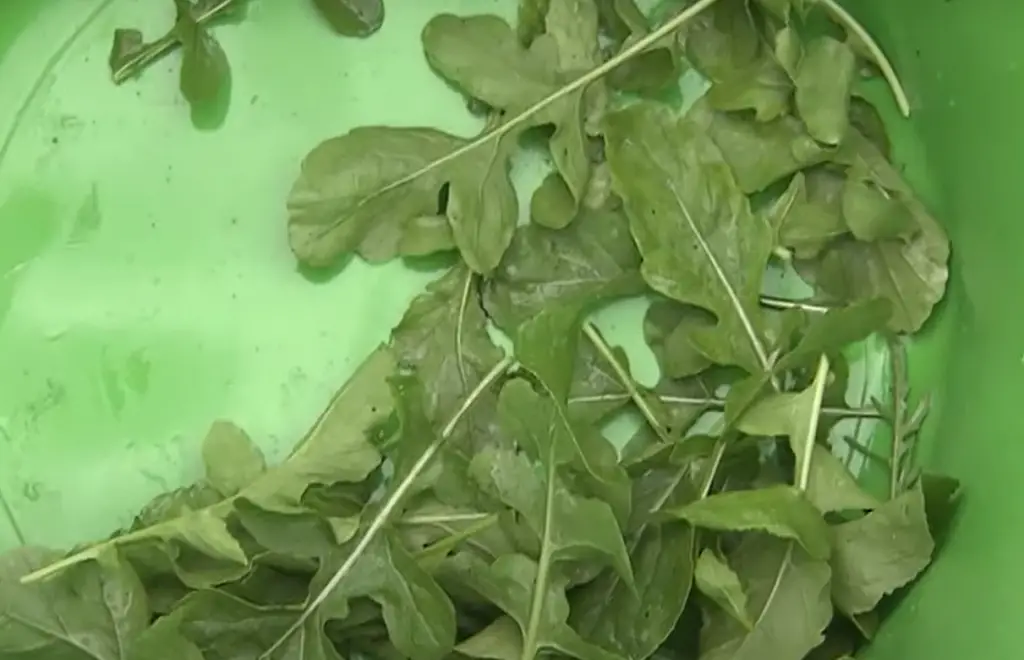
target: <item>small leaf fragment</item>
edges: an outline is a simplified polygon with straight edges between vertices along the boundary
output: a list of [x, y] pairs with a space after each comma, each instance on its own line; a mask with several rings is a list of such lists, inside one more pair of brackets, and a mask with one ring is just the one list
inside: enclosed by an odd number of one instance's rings
[[713, 551], [709, 549], [703, 549], [697, 561], [694, 577], [697, 588], [748, 629], [754, 628], [748, 610], [747, 597], [739, 578], [727, 563]]
[[336, 32], [342, 35], [352, 37], [367, 37], [378, 31], [383, 23], [385, 15], [383, 0], [314, 0], [315, 4], [323, 16]]

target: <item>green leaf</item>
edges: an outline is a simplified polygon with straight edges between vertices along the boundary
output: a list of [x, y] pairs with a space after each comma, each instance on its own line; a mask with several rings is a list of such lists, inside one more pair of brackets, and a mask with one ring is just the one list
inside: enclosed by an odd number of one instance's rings
[[195, 107], [214, 101], [231, 83], [231, 72], [227, 57], [217, 40], [187, 10], [180, 13], [175, 29], [183, 49], [180, 77], [180, 88], [187, 101]]
[[[404, 238], [408, 232], [419, 232], [422, 219], [446, 212], [452, 228], [464, 219], [475, 198], [485, 194], [493, 202], [480, 225], [496, 232], [488, 237], [478, 236], [479, 244], [471, 247], [472, 235], [463, 234], [461, 244], [474, 249], [471, 263], [483, 268], [474, 256], [486, 257], [492, 269], [511, 238], [518, 210], [507, 172], [506, 147], [499, 141], [496, 150], [482, 149], [455, 159], [450, 156], [467, 141], [431, 128], [361, 127], [320, 144], [304, 159], [301, 172], [289, 195], [289, 241], [299, 261], [314, 267], [329, 266], [341, 256], [354, 252], [372, 262], [382, 262], [407, 253], [401, 250], [413, 247], [408, 253], [422, 254], [421, 244]], [[458, 243], [454, 235], [446, 240], [444, 232], [434, 229], [431, 242], [440, 249], [450, 249]], [[438, 208], [439, 194], [446, 185], [450, 186], [448, 209]], [[490, 157], [499, 158], [492, 165]]]
[[[552, 565], [561, 561], [600, 558], [615, 569], [627, 584], [634, 584], [629, 560], [618, 523], [610, 506], [599, 500], [576, 496], [568, 489], [557, 472], [557, 444], [552, 441], [546, 449], [543, 462], [530, 461], [526, 456], [502, 449], [488, 449], [475, 456], [470, 466], [470, 475], [484, 488], [495, 495], [521, 515], [540, 543], [541, 578], [548, 579]], [[549, 585], [540, 582], [536, 589], [544, 593]]]
[[296, 502], [289, 501], [285, 498], [261, 497], [259, 502], [254, 502], [243, 497], [234, 502], [235, 515], [244, 528], [263, 549], [289, 557], [315, 559], [325, 556], [354, 535], [358, 526], [358, 517], [346, 518], [327, 518]]
[[692, 526], [683, 522], [670, 522], [646, 525], [630, 539], [630, 560], [635, 576], [635, 588], [607, 571], [573, 597], [571, 623], [586, 640], [631, 659], [648, 657], [663, 643], [677, 623], [691, 592], [696, 533]]
[[[411, 660], [439, 660], [447, 656], [455, 645], [455, 610], [447, 595], [391, 534], [376, 538], [364, 552], [346, 578], [338, 586], [324, 604], [324, 616], [343, 618], [348, 612], [348, 601], [360, 597], [368, 597], [380, 604], [391, 641], [400, 652]], [[345, 547], [324, 562], [311, 587], [313, 593], [319, 592], [348, 556], [350, 549]]]
[[800, 170], [827, 161], [833, 154], [834, 150], [817, 142], [808, 134], [800, 121], [789, 115], [766, 123], [734, 113], [715, 112], [699, 101], [687, 114], [698, 126], [698, 130], [710, 136], [731, 168], [742, 191], [748, 193], [759, 192], [777, 181]]
[[232, 496], [254, 481], [266, 471], [266, 464], [263, 454], [244, 431], [232, 423], [219, 419], [211, 427], [204, 441], [202, 451], [206, 477], [209, 484], [225, 496]]
[[352, 37], [367, 37], [378, 31], [383, 23], [385, 15], [383, 0], [313, 0], [322, 15], [336, 32], [342, 35]]
[[767, 658], [783, 660], [800, 660], [825, 639], [823, 633], [833, 615], [828, 586], [831, 573], [827, 562], [810, 558], [793, 543], [761, 536], [746, 538], [729, 557], [730, 565], [739, 576], [746, 594], [753, 627], [748, 629], [734, 617], [722, 611], [710, 611], [701, 634], [701, 660], [763, 660]]
[[706, 330], [716, 325], [714, 316], [699, 308], [681, 304], [668, 300], [658, 300], [649, 307], [644, 320], [644, 336], [656, 357], [664, 375], [670, 378], [677, 379], [695, 375], [710, 367], [712, 362], [700, 349], [691, 336], [691, 330]]
[[533, 461], [544, 462], [550, 453], [558, 466], [568, 466], [580, 476], [582, 489], [590, 496], [605, 502], [611, 507], [620, 526], [624, 526], [629, 519], [631, 508], [631, 485], [628, 475], [618, 463], [618, 456], [612, 444], [594, 428], [571, 422], [564, 407], [550, 398], [537, 394], [525, 380], [515, 379], [504, 386], [499, 397], [499, 416], [506, 428]]
[[[177, 625], [181, 635], [194, 644], [207, 660], [241, 660], [259, 657], [291, 623], [297, 614], [293, 608], [271, 607], [259, 607], [220, 591], [193, 591], [168, 617], [171, 622], [162, 625]], [[298, 660], [341, 660], [341, 657], [323, 631], [323, 621], [309, 621], [303, 629], [290, 638], [280, 657]]]
[[757, 0], [758, 4], [781, 20], [788, 23], [792, 10], [802, 14], [806, 11], [808, 0]]
[[20, 578], [54, 561], [60, 555], [40, 548], [21, 547], [0, 555], [0, 657], [30, 660], [125, 660], [131, 657], [128, 649], [149, 624], [150, 618], [146, 592], [134, 570], [113, 553], [102, 554], [96, 560], [79, 565], [53, 579], [29, 585], [20, 584]]
[[674, 518], [685, 520], [696, 526], [721, 531], [761, 531], [779, 538], [796, 540], [814, 559], [827, 559], [830, 552], [828, 529], [821, 514], [798, 489], [780, 485], [754, 490], [722, 492], [683, 506], [668, 509], [664, 512]]
[[892, 308], [888, 301], [883, 299], [859, 301], [845, 307], [830, 309], [823, 314], [812, 316], [795, 347], [778, 361], [776, 368], [780, 371], [789, 370], [812, 366], [823, 355], [837, 354], [846, 347], [863, 340], [872, 334], [883, 330], [892, 313]]
[[529, 47], [537, 37], [545, 32], [545, 20], [550, 4], [550, 0], [519, 0], [517, 16], [517, 24], [516, 33], [520, 43], [525, 47]]
[[796, 486], [805, 490], [810, 479], [812, 450], [817, 436], [819, 417], [828, 377], [828, 359], [821, 355], [812, 385], [800, 393], [774, 393], [752, 404], [739, 419], [736, 425], [739, 430], [750, 435], [775, 436], [784, 435], [789, 437], [789, 444], [795, 458]]
[[401, 321], [392, 332], [391, 343], [398, 364], [414, 368], [418, 376], [430, 386], [425, 407], [427, 418], [439, 426], [449, 419], [470, 391], [501, 358], [501, 351], [491, 342], [486, 329], [486, 318], [478, 300], [474, 275], [462, 265], [451, 269], [412, 301]]
[[934, 545], [929, 529], [925, 509], [925, 500], [920, 487], [915, 487], [857, 520], [832, 527], [833, 544], [832, 567], [833, 573], [832, 594], [838, 607], [848, 616], [872, 611], [884, 596], [909, 583], [921, 573], [930, 563]]
[[456, 651], [463, 656], [488, 660], [519, 660], [522, 652], [522, 634], [515, 620], [507, 616], [502, 616], [474, 635], [456, 646]]
[[[677, 120], [667, 109], [643, 102], [608, 116], [606, 123], [607, 150], [616, 192], [621, 195], [630, 218], [632, 232], [644, 261], [640, 269], [649, 286], [673, 299], [710, 310], [719, 320], [713, 331], [691, 333], [706, 349], [712, 345], [719, 359], [757, 373], [769, 365], [760, 328], [759, 298], [763, 276], [772, 247], [771, 228], [751, 213], [747, 199], [740, 191], [719, 152], [694, 122]], [[721, 348], [719, 343], [722, 338], [742, 337]]]
[[126, 29], [120, 28], [115, 30], [112, 46], [108, 61], [112, 73], [120, 70], [145, 50], [146, 46], [142, 32], [136, 29]]
[[[568, 400], [569, 419], [584, 424], [598, 424], [609, 419], [616, 413], [627, 407], [631, 402], [630, 394], [607, 359], [595, 347], [593, 342], [587, 341], [579, 343], [579, 353], [575, 361], [574, 373]], [[620, 346], [612, 349], [615, 360], [629, 372], [630, 367], [627, 355]]]
[[839, 145], [844, 139], [849, 127], [850, 99], [856, 74], [856, 57], [849, 45], [828, 36], [820, 36], [810, 41], [798, 68], [796, 79], [796, 108], [810, 135], [818, 141], [828, 145]]
[[695, 584], [700, 590], [726, 612], [747, 628], [752, 629], [754, 625], [750, 618], [747, 597], [739, 578], [725, 560], [709, 549], [704, 549], [698, 558], [694, 574]]
[[626, 219], [618, 212], [586, 211], [566, 230], [557, 231], [531, 225], [518, 228], [505, 259], [496, 273], [485, 285], [486, 307], [499, 326], [514, 337], [516, 354], [521, 363], [539, 376], [560, 401], [567, 396], [573, 371], [571, 360], [579, 353], [579, 326], [584, 315], [603, 303], [619, 298], [642, 293], [646, 288], [639, 272], [639, 256], [631, 239]]
[[[916, 332], [930, 316], [933, 307], [944, 295], [948, 274], [949, 242], [943, 229], [911, 191], [900, 175], [875, 146], [860, 134], [852, 132], [838, 158], [850, 167], [851, 175], [887, 191], [902, 202], [913, 215], [915, 227], [909, 237], [867, 243], [854, 240], [842, 240], [835, 243], [822, 255], [820, 263], [801, 267], [801, 274], [809, 277], [828, 296], [845, 301], [886, 298], [893, 304], [893, 314], [888, 327], [895, 332]], [[845, 221], [852, 226], [858, 223], [847, 217]]]
[[765, 210], [769, 224], [777, 228], [779, 245], [792, 249], [799, 259], [810, 259], [816, 256], [832, 241], [847, 234], [848, 229], [843, 216], [841, 197], [844, 187], [843, 178], [829, 171], [819, 168], [812, 168], [793, 177], [787, 190]]
[[[521, 659], [534, 658], [543, 650], [550, 650], [581, 660], [622, 660], [585, 641], [565, 622], [570, 612], [563, 585], [558, 584], [544, 566], [522, 555], [515, 554], [501, 557], [491, 564], [467, 557], [458, 570], [469, 587], [496, 605], [517, 623], [522, 634], [519, 651], [515, 656]], [[501, 624], [502, 628], [498, 630], [507, 645], [511, 644], [507, 624]]]
[[745, 2], [741, 0], [720, 0], [696, 18], [687, 30], [686, 45], [688, 56], [695, 65], [712, 83], [706, 97], [708, 104], [716, 110], [729, 111], [753, 110], [758, 122], [771, 121], [787, 114], [794, 85], [776, 59], [762, 47], [762, 38]]
[[827, 449], [817, 444], [813, 450], [807, 496], [823, 513], [873, 509], [879, 506], [879, 501], [862, 489], [844, 464]]
[[844, 186], [842, 198], [843, 216], [853, 235], [860, 241], [870, 242], [888, 239], [897, 239], [913, 231], [915, 223], [911, 209], [894, 194], [876, 185], [869, 179], [858, 179], [851, 176]]
[[202, 653], [197, 646], [183, 636], [177, 628], [176, 622], [164, 617], [146, 630], [130, 644], [127, 659], [132, 660], [205, 660]]

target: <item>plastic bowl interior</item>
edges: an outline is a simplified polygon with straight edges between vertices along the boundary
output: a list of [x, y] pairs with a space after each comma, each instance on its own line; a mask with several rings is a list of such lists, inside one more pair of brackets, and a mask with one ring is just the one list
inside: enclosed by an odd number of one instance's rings
[[[410, 300], [436, 272], [431, 263], [368, 266], [355, 260], [332, 277], [299, 273], [285, 239], [283, 203], [302, 156], [317, 142], [361, 124], [431, 125], [466, 134], [478, 127], [461, 100], [431, 74], [420, 53], [419, 29], [436, 12], [513, 14], [513, 0], [425, 0], [389, 3], [384, 29], [370, 40], [343, 40], [316, 28], [311, 2], [256, 2], [243, 24], [217, 30], [233, 67], [232, 101], [220, 128], [197, 131], [176, 88], [176, 62], [170, 57], [125, 86], [111, 85], [106, 63], [112, 31], [130, 25], [153, 35], [167, 25], [173, 3], [136, 0], [5, 0], [0, 30], [0, 464], [0, 551], [24, 542], [61, 547], [110, 533], [153, 495], [194, 480], [199, 472], [198, 443], [211, 420], [228, 417], [247, 429], [273, 458], [282, 456], [365, 355], [388, 334]], [[1024, 445], [1018, 441], [1016, 413], [1024, 400], [1024, 319], [1011, 298], [1024, 280], [1019, 153], [1024, 142], [1024, 48], [1018, 44], [1024, 6], [999, 0], [860, 0], [851, 7], [879, 37], [903, 77], [915, 107], [912, 122], [890, 121], [899, 162], [950, 231], [955, 255], [948, 300], [913, 346], [912, 385], [935, 393], [923, 456], [928, 465], [964, 480], [967, 498], [945, 553], [884, 629], [868, 655], [878, 660], [912, 658], [963, 659], [984, 639], [989, 657], [1010, 657], [1024, 645], [1024, 627], [1013, 623], [1016, 598], [1024, 589], [1019, 557], [1024, 548], [1024, 527], [1014, 522]], [[627, 339], [638, 310], [625, 308], [605, 316], [605, 328]], [[527, 161], [517, 175], [528, 179], [533, 171]]]

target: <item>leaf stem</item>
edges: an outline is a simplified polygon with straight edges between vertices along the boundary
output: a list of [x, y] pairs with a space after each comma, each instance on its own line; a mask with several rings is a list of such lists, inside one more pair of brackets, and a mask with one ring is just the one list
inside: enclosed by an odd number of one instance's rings
[[899, 110], [904, 117], [909, 117], [911, 113], [909, 100], [893, 66], [879, 45], [862, 24], [861, 24], [835, 0], [817, 0], [828, 12], [832, 14], [836, 21], [845, 27], [859, 39], [867, 49], [872, 59], [879, 68], [884, 78], [891, 89]]
[[[147, 45], [128, 61], [112, 72], [113, 82], [120, 85], [182, 44], [176, 26], [158, 40]], [[232, 7], [238, 0], [220, 0], [219, 2], [194, 18], [198, 25], [204, 25]]]
[[799, 472], [795, 486], [802, 491], [806, 491], [810, 481], [810, 474], [812, 463], [812, 453], [816, 443], [816, 439], [822, 402], [829, 372], [829, 362], [827, 356], [821, 355], [813, 382], [813, 403], [806, 436], [801, 446], [803, 453], [798, 462]]
[[760, 298], [760, 304], [764, 307], [781, 310], [798, 309], [811, 313], [816, 313], [823, 314], [829, 311], [831, 307], [800, 301], [790, 300], [773, 296], [762, 295]]
[[[668, 395], [654, 395], [657, 399], [666, 404], [673, 405], [703, 406], [714, 411], [724, 410], [726, 403], [725, 399], [714, 397], [688, 397]], [[876, 410], [872, 408], [850, 408], [826, 406], [821, 406], [821, 412], [822, 416], [858, 419], [883, 419], [882, 415]], [[611, 394], [572, 397], [568, 400], [570, 404], [613, 402], [631, 398], [627, 395]]]
[[660, 440], [665, 443], [671, 442], [668, 432], [640, 391], [633, 377], [623, 365], [619, 362], [611, 348], [600, 334], [593, 324], [588, 322], [583, 324], [583, 332], [612, 369], [632, 400]]
[[426, 449], [421, 456], [413, 465], [403, 480], [398, 484], [384, 503], [349, 556], [324, 587], [305, 608], [297, 620], [264, 652], [259, 656], [258, 660], [268, 660], [290, 637], [304, 626], [306, 622], [345, 578], [388, 522], [416, 480], [426, 469], [451, 435], [462, 418], [486, 390], [511, 367], [514, 360], [510, 357], [506, 357], [489, 371], [469, 394], [438, 436]]

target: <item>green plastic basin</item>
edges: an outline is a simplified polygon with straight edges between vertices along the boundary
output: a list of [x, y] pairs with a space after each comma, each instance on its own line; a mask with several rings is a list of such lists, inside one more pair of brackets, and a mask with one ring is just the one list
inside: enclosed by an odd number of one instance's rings
[[[166, 28], [174, 10], [170, 0], [4, 0], [0, 33], [0, 551], [24, 543], [63, 547], [106, 534], [124, 524], [151, 496], [194, 480], [200, 472], [199, 442], [212, 420], [228, 417], [246, 428], [272, 458], [281, 457], [360, 362], [399, 319], [410, 299], [435, 275], [437, 263], [367, 265], [356, 260], [331, 277], [298, 271], [284, 235], [284, 201], [302, 157], [317, 142], [361, 124], [428, 125], [467, 134], [479, 127], [462, 102], [432, 75], [422, 57], [418, 32], [436, 12], [513, 14], [512, 0], [421, 0], [389, 3], [384, 29], [369, 40], [343, 40], [318, 27], [312, 2], [256, 1], [244, 23], [217, 29], [234, 68], [231, 105], [217, 130], [196, 129], [177, 89], [177, 62], [169, 57], [126, 86], [111, 85], [106, 60], [115, 27], [138, 27], [151, 36]], [[964, 659], [980, 647], [988, 658], [1014, 658], [1024, 645], [1016, 599], [1024, 589], [1024, 526], [1014, 523], [1024, 454], [1016, 419], [1024, 398], [1024, 317], [1011, 301], [1024, 279], [1019, 155], [1024, 139], [1024, 48], [1018, 44], [1024, 5], [998, 0], [860, 0], [848, 4], [884, 44], [908, 88], [914, 115], [908, 123], [884, 106], [900, 165], [949, 230], [955, 250], [949, 296], [912, 348], [912, 387], [935, 394], [922, 457], [930, 467], [962, 479], [968, 496], [944, 554], [886, 625], [868, 655], [878, 659]], [[638, 310], [624, 308], [602, 319], [607, 332], [629, 339]], [[520, 181], [538, 176], [528, 160], [517, 164]]]

